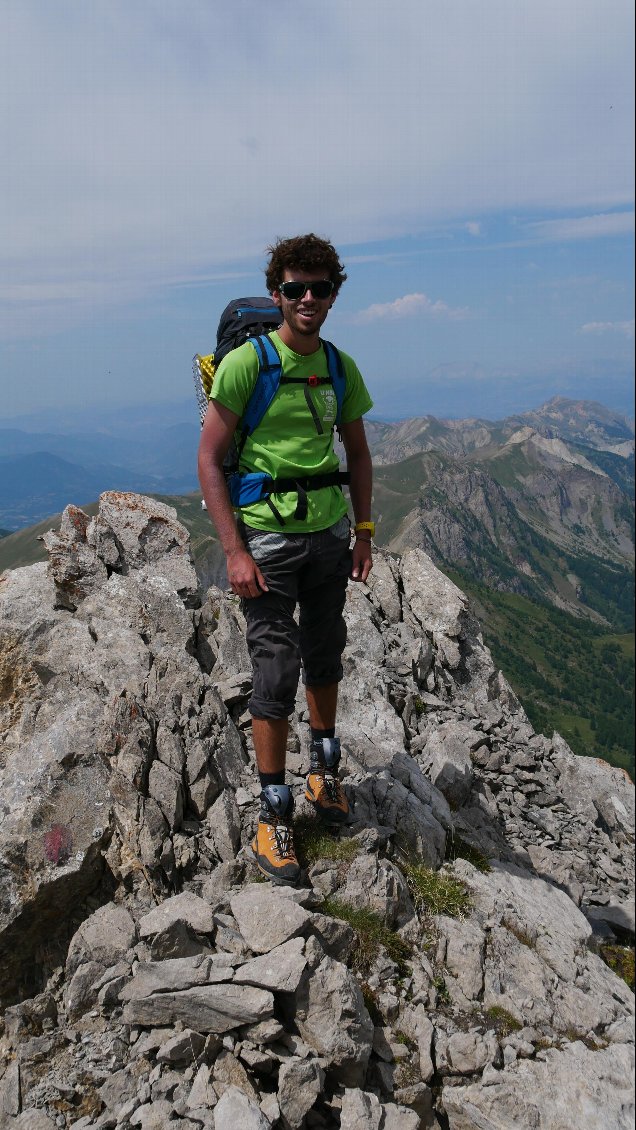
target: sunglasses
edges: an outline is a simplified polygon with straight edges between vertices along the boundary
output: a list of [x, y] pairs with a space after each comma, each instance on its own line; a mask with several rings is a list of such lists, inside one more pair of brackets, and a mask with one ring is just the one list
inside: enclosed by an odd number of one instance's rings
[[304, 297], [307, 292], [311, 291], [313, 297], [319, 300], [323, 300], [329, 297], [333, 293], [335, 285], [331, 280], [320, 280], [311, 282], [302, 282], [290, 281], [280, 283], [278, 287], [279, 292], [288, 300], [296, 301]]

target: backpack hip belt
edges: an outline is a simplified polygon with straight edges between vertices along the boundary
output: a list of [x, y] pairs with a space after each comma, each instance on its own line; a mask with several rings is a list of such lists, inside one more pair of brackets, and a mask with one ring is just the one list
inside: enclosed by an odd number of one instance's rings
[[272, 494], [291, 492], [297, 493], [298, 497], [294, 518], [301, 521], [307, 517], [307, 492], [333, 486], [341, 487], [350, 483], [350, 472], [335, 471], [329, 473], [306, 476], [273, 478], [264, 472], [233, 473], [228, 479], [228, 488], [232, 505], [237, 508], [243, 507], [259, 501], [266, 501], [280, 525], [285, 525], [284, 521], [271, 499]]

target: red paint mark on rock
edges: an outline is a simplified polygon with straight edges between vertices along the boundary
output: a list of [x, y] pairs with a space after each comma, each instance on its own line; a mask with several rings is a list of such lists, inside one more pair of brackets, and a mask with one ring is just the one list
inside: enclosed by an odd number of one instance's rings
[[68, 827], [60, 824], [54, 824], [46, 834], [44, 838], [44, 851], [47, 859], [57, 865], [61, 865], [69, 860], [72, 850], [72, 836]]

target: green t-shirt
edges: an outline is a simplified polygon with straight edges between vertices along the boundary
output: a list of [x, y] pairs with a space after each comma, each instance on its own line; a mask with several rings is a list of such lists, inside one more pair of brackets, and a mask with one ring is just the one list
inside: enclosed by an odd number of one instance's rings
[[[271, 404], [261, 422], [246, 442], [240, 459], [240, 471], [263, 471], [274, 478], [326, 474], [339, 469], [339, 460], [333, 446], [333, 429], [337, 407], [335, 393], [330, 383], [308, 389], [324, 432], [320, 435], [305, 397], [305, 384], [281, 384]], [[226, 355], [215, 374], [210, 397], [238, 415], [243, 415], [258, 376], [258, 360], [255, 347], [248, 342]], [[297, 493], [288, 492], [272, 495], [272, 500], [284, 520], [287, 532], [309, 532], [329, 528], [347, 512], [347, 503], [339, 487], [327, 487], [307, 492], [308, 512], [305, 520], [294, 519], [297, 500]], [[346, 388], [342, 412], [342, 423], [349, 423], [359, 418], [371, 408], [373, 403], [356, 364], [351, 357], [339, 350], [344, 369]], [[284, 345], [277, 332], [270, 335], [281, 357], [284, 375], [300, 378], [329, 376], [326, 358], [323, 348], [308, 356], [299, 355]], [[241, 517], [248, 526], [267, 531], [280, 531], [280, 526], [266, 500], [241, 508]]]

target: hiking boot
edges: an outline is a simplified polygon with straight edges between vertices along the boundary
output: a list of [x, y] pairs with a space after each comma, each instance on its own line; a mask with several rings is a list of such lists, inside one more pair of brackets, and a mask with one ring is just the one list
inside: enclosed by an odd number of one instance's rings
[[295, 885], [300, 877], [300, 867], [294, 850], [293, 833], [291, 825], [293, 810], [293, 797], [287, 785], [269, 785], [261, 791], [261, 807], [256, 835], [251, 846], [259, 870], [276, 884]]
[[338, 738], [312, 739], [310, 750], [310, 769], [306, 784], [305, 798], [314, 806], [317, 814], [329, 822], [339, 824], [346, 823], [349, 817], [349, 805], [338, 776], [338, 767], [340, 760], [340, 742]]

